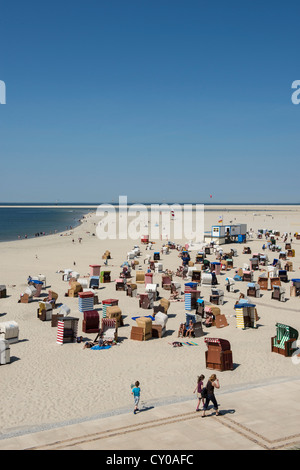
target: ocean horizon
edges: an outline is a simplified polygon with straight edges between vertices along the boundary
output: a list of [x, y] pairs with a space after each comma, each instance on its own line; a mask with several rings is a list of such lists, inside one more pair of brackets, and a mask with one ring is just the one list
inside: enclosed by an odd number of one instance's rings
[[12, 241], [21, 239], [38, 237], [62, 232], [74, 228], [80, 224], [83, 217], [86, 213], [86, 209], [78, 209], [70, 207], [68, 208], [56, 208], [44, 206], [43, 208], [25, 205], [22, 207], [0, 207], [0, 242], [7, 241]]
[[[200, 204], [204, 204], [204, 206], [270, 206], [296, 206], [300, 205], [300, 203], [276, 202], [243, 202], [245, 203], [237, 202], [191, 202], [187, 201], [183, 202], [175, 201], [170, 202], [166, 201], [154, 202], [156, 201], [128, 201], [128, 204], [142, 204], [146, 205], [157, 204], [166, 204], [170, 205], [175, 204], [189, 204], [193, 205]], [[0, 202], [0, 206], [15, 207], [20, 206], [25, 207], [27, 206], [32, 207], [45, 206], [43, 207], [52, 206], [60, 207], [65, 206], [80, 206], [88, 208], [94, 208], [102, 204], [110, 204], [114, 206], [118, 206], [120, 202], [110, 201], [105, 201], [103, 202], [37, 202]]]
[[[13, 241], [21, 239], [38, 237], [66, 231], [76, 227], [81, 223], [83, 216], [89, 212], [93, 212], [100, 204], [109, 204], [118, 208], [118, 203], [108, 202], [98, 204], [88, 203], [26, 203], [0, 203], [0, 242], [9, 241]], [[297, 206], [300, 204], [276, 203], [268, 204], [258, 203], [224, 203], [220, 204], [214, 203], [204, 203], [204, 210], [214, 212], [218, 212], [223, 211], [237, 205], [236, 209], [232, 208], [231, 211], [239, 211], [242, 207], [250, 211], [247, 207], [258, 206], [260, 211], [269, 211], [268, 207], [285, 206]], [[138, 203], [143, 204], [148, 206], [152, 204], [160, 204], [153, 202]], [[181, 204], [190, 204], [194, 206], [198, 203], [180, 203]], [[128, 206], [135, 203], [128, 201]], [[164, 203], [170, 205], [179, 203]], [[212, 206], [218, 206], [214, 209]]]

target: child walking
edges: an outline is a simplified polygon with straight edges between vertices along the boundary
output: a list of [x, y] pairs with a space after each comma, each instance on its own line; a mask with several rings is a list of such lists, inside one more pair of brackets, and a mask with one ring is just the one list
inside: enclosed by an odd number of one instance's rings
[[203, 388], [203, 381], [205, 377], [205, 376], [201, 374], [202, 375], [198, 376], [197, 383], [196, 387], [193, 393], [197, 392], [198, 403], [197, 404], [196, 411], [199, 411], [200, 403], [201, 405], [201, 399], [202, 401], [203, 407], [205, 402], [201, 395], [201, 392]]
[[132, 392], [131, 392], [134, 398], [134, 403], [135, 405], [134, 410], [134, 414], [135, 414], [139, 411], [138, 407], [139, 403], [141, 390], [139, 386], [140, 384], [138, 380], [137, 382], [136, 380], [135, 385], [132, 389]]

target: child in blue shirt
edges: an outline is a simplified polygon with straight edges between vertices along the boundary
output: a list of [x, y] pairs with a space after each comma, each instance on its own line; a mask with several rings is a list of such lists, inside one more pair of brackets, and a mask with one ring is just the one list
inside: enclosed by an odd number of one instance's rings
[[134, 414], [135, 414], [139, 411], [138, 407], [139, 403], [141, 390], [140, 389], [139, 385], [140, 385], [139, 381], [137, 381], [136, 380], [135, 385], [132, 389], [132, 392], [131, 392], [134, 398], [134, 405], [135, 403]]

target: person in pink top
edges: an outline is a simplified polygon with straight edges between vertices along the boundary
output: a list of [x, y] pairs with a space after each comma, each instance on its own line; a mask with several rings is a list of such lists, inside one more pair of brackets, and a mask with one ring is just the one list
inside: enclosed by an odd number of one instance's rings
[[201, 399], [204, 407], [204, 398], [202, 398], [201, 393], [203, 386], [203, 381], [205, 377], [205, 376], [201, 374], [202, 375], [198, 376], [197, 383], [196, 387], [193, 393], [197, 392], [198, 403], [197, 404], [196, 411], [199, 411], [200, 403], [201, 405]]

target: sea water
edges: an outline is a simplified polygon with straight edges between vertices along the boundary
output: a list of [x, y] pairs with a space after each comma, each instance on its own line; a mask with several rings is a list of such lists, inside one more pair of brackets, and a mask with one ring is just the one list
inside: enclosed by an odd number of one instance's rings
[[88, 208], [72, 208], [71, 206], [67, 208], [57, 207], [30, 207], [26, 206], [22, 207], [13, 207], [0, 207], [0, 241], [11, 241], [21, 239], [47, 235], [62, 232], [78, 226], [84, 214], [93, 210]]

